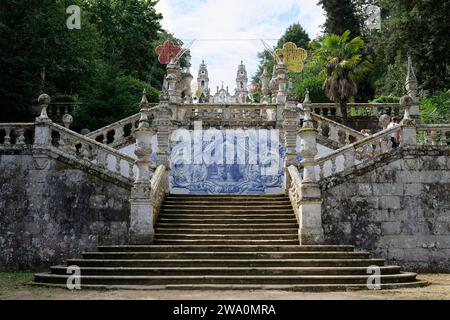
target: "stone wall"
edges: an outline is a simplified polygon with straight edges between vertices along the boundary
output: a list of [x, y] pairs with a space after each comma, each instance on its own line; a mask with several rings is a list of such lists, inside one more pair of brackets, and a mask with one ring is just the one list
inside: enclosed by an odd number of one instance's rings
[[79, 257], [83, 251], [95, 249], [98, 244], [124, 244], [127, 240], [127, 234], [129, 223], [129, 207], [130, 187], [104, 178], [91, 172], [86, 172], [73, 165], [69, 165], [60, 159], [49, 159], [49, 167], [40, 171], [31, 153], [21, 152], [17, 154], [0, 154], [0, 270], [47, 270], [48, 266], [63, 263], [65, 259]]
[[322, 207], [322, 215], [326, 244], [353, 244], [359, 248], [369, 250], [376, 256], [380, 256], [386, 259], [388, 263], [398, 264], [410, 270], [425, 271], [450, 271], [450, 149], [441, 147], [419, 147], [408, 150], [399, 150], [391, 154], [381, 162], [375, 163], [352, 172], [345, 172], [328, 178], [320, 183], [324, 200]]

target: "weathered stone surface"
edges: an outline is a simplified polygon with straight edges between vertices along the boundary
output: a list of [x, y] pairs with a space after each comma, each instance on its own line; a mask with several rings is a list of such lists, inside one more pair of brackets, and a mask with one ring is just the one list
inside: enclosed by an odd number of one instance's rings
[[406, 269], [428, 271], [450, 271], [450, 171], [448, 170], [449, 154], [445, 149], [431, 151], [422, 147], [404, 151], [397, 150], [382, 162], [365, 168], [361, 167], [358, 172], [334, 177], [320, 183], [323, 197], [322, 216], [325, 240], [326, 244], [352, 244], [371, 251], [386, 259], [388, 263], [399, 264]]
[[66, 259], [80, 256], [81, 252], [95, 249], [98, 244], [126, 244], [129, 221], [129, 204], [130, 190], [124, 186], [111, 183], [92, 174], [71, 167], [57, 160], [49, 159], [49, 168], [42, 170], [36, 167], [32, 155], [20, 154], [15, 155], [0, 155], [0, 270], [16, 270], [25, 269], [34, 270], [45, 269], [52, 265], [61, 263]]

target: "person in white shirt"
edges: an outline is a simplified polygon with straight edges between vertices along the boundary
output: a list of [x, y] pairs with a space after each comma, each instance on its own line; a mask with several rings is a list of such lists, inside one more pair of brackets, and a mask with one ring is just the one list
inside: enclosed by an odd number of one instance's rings
[[[398, 130], [393, 132], [392, 131], [390, 139], [392, 146], [394, 149], [398, 147], [400, 143], [399, 142], [399, 132]], [[387, 128], [391, 128], [399, 125], [399, 119], [395, 116], [393, 116], [391, 120], [391, 121], [387, 127]]]

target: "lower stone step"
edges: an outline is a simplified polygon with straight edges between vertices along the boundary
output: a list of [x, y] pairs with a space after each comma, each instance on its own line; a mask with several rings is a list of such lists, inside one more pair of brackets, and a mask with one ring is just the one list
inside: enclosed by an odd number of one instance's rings
[[249, 240], [265, 240], [263, 241], [272, 240], [289, 240], [298, 241], [298, 233], [282, 234], [194, 234], [196, 233], [188, 234], [177, 234], [155, 233], [155, 241], [171, 239], [186, 240]]
[[[152, 276], [197, 275], [367, 275], [367, 267], [341, 267], [337, 268], [333, 267], [256, 267], [252, 268], [244, 267], [186, 267], [182, 268], [178, 267], [143, 268], [131, 267], [80, 267], [81, 275], [134, 276]], [[396, 274], [400, 273], [400, 267], [396, 266], [382, 266], [380, 269], [381, 274]], [[51, 268], [51, 274], [68, 275], [67, 266], [55, 266]]]
[[[261, 276], [173, 276], [85, 276], [81, 275], [81, 284], [125, 285], [169, 285], [174, 284], [178, 285], [183, 284], [276, 284], [280, 285], [305, 284], [367, 284], [369, 275], [322, 275], [318, 276], [302, 275], [283, 275], [269, 276], [265, 275]], [[416, 281], [416, 273], [401, 273], [397, 274], [380, 275], [379, 279], [381, 283], [406, 283]], [[35, 282], [56, 283], [66, 283], [69, 275], [45, 274], [35, 274]]]
[[226, 259], [295, 259], [367, 259], [370, 257], [370, 253], [364, 252], [200, 252], [195, 252], [93, 252], [83, 253], [82, 255], [84, 259], [112, 259], [114, 260], [121, 259], [135, 260], [142, 259], [217, 259], [219, 264]]
[[133, 259], [135, 260], [127, 259], [71, 259], [67, 261], [67, 265], [71, 266], [88, 267], [217, 267], [218, 265], [221, 267], [367, 267], [372, 265], [377, 266], [384, 266], [384, 259], [228, 259], [224, 260], [210, 259], [198, 259], [194, 260], [190, 259]]
[[196, 251], [231, 252], [254, 252], [267, 251], [276, 252], [280, 251], [287, 252], [306, 252], [313, 251], [317, 252], [330, 251], [338, 252], [336, 251], [353, 252], [355, 246], [347, 245], [283, 245], [222, 245], [112, 245], [110, 246], [99, 246], [98, 248], [99, 252], [168, 252], [183, 252], [188, 251], [192, 252]]
[[214, 239], [210, 239], [206, 240], [202, 239], [180, 239], [171, 237], [163, 239], [155, 238], [154, 244], [159, 245], [298, 245], [299, 243], [298, 238], [294, 240], [246, 240]]
[[[361, 290], [367, 290], [368, 288], [367, 284], [297, 284], [283, 285], [273, 284], [269, 285], [265, 284], [247, 284], [223, 285], [215, 284], [211, 285], [203, 284], [195, 284], [187, 285], [183, 284], [147, 286], [143, 285], [95, 285], [83, 284], [80, 286], [84, 289], [97, 290], [186, 290], [190, 291], [195, 290], [200, 290], [204, 291], [211, 290], [245, 290], [249, 291], [258, 290], [273, 290], [299, 292], [317, 292], [338, 291]], [[430, 284], [425, 281], [416, 281], [414, 282], [410, 282], [386, 283], [380, 284], [380, 289], [385, 290], [424, 287]], [[38, 286], [63, 288], [67, 288], [66, 284], [60, 284], [41, 282], [34, 282], [31, 284]]]
[[262, 236], [267, 234], [271, 235], [275, 234], [279, 235], [284, 234], [298, 234], [298, 228], [296, 225], [292, 225], [289, 227], [273, 229], [265, 228], [260, 228], [257, 226], [253, 226], [253, 228], [228, 228], [224, 229], [218, 228], [198, 228], [194, 229], [184, 228], [178, 228], [171, 226], [162, 227], [158, 225], [155, 231], [157, 235], [163, 234], [167, 235], [172, 234], [176, 235], [181, 234], [189, 235], [187, 234], [206, 234], [227, 235], [238, 234], [253, 235], [253, 234]]

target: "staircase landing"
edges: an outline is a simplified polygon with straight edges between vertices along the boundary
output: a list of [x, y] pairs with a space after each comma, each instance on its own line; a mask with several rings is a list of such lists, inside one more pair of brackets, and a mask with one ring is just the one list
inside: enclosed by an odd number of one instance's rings
[[357, 289], [367, 289], [368, 266], [380, 266], [381, 289], [424, 286], [426, 282], [416, 280], [416, 273], [402, 272], [398, 266], [385, 265], [384, 260], [371, 257], [370, 253], [356, 250], [353, 246], [337, 245], [300, 246], [298, 239], [298, 226], [288, 197], [284, 195], [167, 195], [157, 221], [154, 245], [136, 246], [99, 246], [97, 252], [85, 252], [80, 259], [69, 259], [65, 266], [53, 266], [50, 273], [35, 274], [35, 284], [65, 287], [68, 276], [66, 267], [74, 265], [81, 267], [81, 288], [138, 289], [199, 289], [203, 290], [244, 289], [296, 290], [301, 291], [323, 291]]

